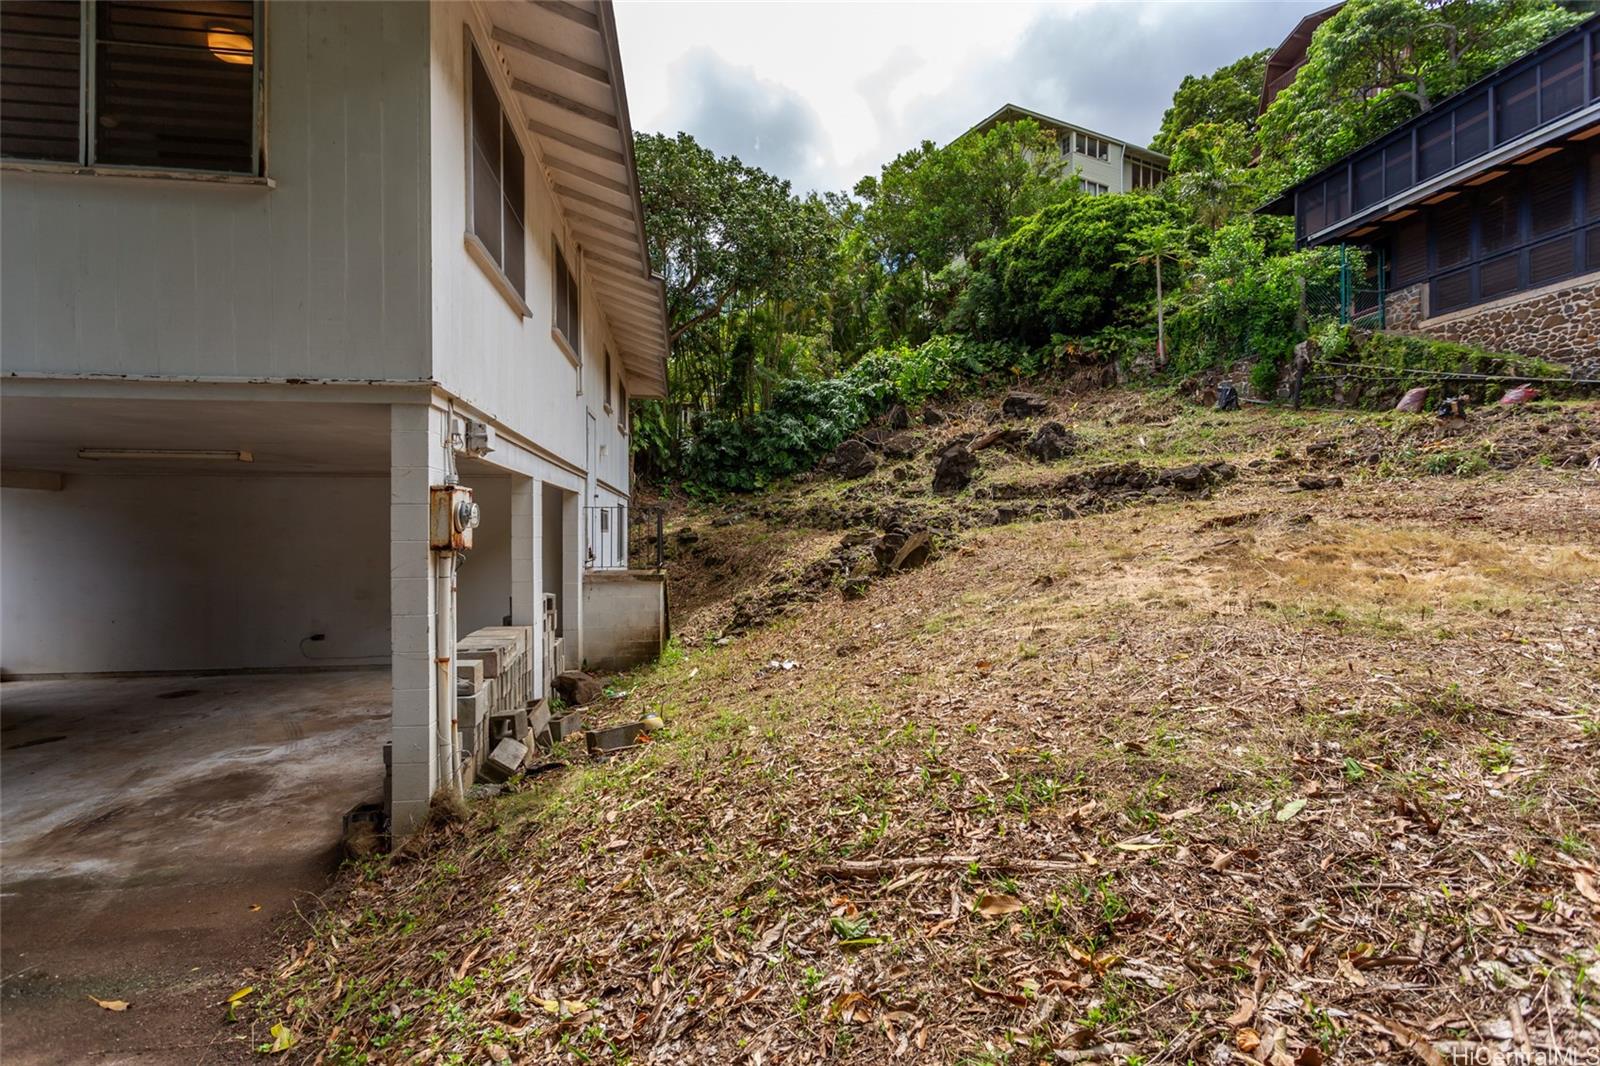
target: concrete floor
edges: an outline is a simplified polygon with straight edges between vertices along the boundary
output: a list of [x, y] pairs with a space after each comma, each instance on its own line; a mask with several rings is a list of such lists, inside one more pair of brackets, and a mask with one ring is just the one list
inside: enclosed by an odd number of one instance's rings
[[[245, 969], [269, 963], [275, 946], [295, 920], [295, 904], [322, 890], [337, 862], [341, 817], [353, 804], [382, 797], [381, 747], [388, 734], [389, 682], [385, 671], [343, 671], [322, 673], [10, 682], [0, 686], [0, 1055], [8, 1066], [31, 1063], [204, 1063], [248, 1059], [239, 1030], [220, 1025], [226, 995], [249, 980]], [[128, 1000], [128, 1012], [109, 1013], [89, 998]]]

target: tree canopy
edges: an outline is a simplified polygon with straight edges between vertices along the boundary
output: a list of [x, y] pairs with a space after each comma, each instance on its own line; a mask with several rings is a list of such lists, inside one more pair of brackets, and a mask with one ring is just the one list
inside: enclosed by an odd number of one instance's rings
[[1150, 146], [1165, 154], [1172, 155], [1183, 132], [1202, 124], [1231, 125], [1253, 132], [1265, 75], [1265, 63], [1272, 50], [1263, 49], [1221, 67], [1209, 75], [1185, 75], [1175, 93], [1172, 104], [1165, 111], [1159, 131]]
[[1303, 67], [1262, 116], [1257, 138], [1262, 163], [1280, 185], [1297, 181], [1422, 111], [1583, 18], [1549, 0], [1446, 0], [1430, 4], [1419, 0], [1352, 0], [1315, 30]]

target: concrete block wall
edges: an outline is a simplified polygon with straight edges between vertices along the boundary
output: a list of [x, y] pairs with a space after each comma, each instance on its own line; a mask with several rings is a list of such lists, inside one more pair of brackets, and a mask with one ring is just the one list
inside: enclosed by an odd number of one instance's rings
[[652, 571], [594, 571], [585, 576], [583, 591], [584, 609], [583, 660], [589, 669], [603, 673], [624, 670], [658, 658], [668, 639], [665, 575]]

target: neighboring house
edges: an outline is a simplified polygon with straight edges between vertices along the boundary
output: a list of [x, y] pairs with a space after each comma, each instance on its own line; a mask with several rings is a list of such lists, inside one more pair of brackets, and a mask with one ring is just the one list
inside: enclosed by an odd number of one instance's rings
[[1600, 18], [1594, 16], [1287, 190], [1263, 210], [1292, 215], [1301, 247], [1350, 242], [1370, 247], [1380, 258], [1388, 328], [1414, 329], [1488, 348], [1559, 359], [1593, 357], [1600, 348]]
[[1117, 193], [1156, 188], [1168, 174], [1168, 157], [1146, 148], [1112, 138], [1013, 104], [1007, 104], [973, 127], [972, 131], [985, 132], [1000, 124], [1030, 119], [1056, 134], [1057, 144], [1062, 157], [1076, 173], [1082, 190], [1095, 194]]
[[1344, 6], [1343, 0], [1303, 17], [1266, 60], [1264, 82], [1258, 112], [1264, 114], [1278, 94], [1292, 82], [1306, 62], [1308, 48], [1315, 30]]
[[[404, 834], [424, 817], [430, 795], [451, 771], [456, 638], [486, 626], [559, 626], [562, 668], [607, 658], [621, 612], [661, 613], [662, 595], [612, 571], [626, 566], [630, 399], [665, 395], [668, 345], [663, 284], [650, 272], [613, 11], [609, 2], [256, 2], [47, 4], [7, 0], [0, 13], [4, 50], [0, 187], [0, 459], [4, 465], [2, 666], [9, 675], [310, 669], [362, 665], [391, 670], [394, 828]], [[430, 551], [430, 489], [459, 476], [483, 514], [470, 554]], [[549, 644], [532, 650], [534, 692], [547, 692]]]

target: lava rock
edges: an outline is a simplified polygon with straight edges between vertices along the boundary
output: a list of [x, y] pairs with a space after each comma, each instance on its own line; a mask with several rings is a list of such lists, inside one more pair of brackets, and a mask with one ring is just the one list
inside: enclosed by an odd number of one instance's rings
[[920, 442], [914, 434], [902, 433], [888, 439], [883, 442], [882, 450], [885, 457], [890, 459], [901, 460], [914, 457], [920, 449]]
[[1002, 413], [1009, 418], [1025, 418], [1046, 414], [1049, 410], [1049, 403], [1042, 397], [1036, 394], [1023, 392], [1014, 392], [1007, 395], [1002, 403]]
[[1076, 437], [1059, 422], [1051, 421], [1042, 425], [1024, 445], [1025, 451], [1034, 458], [1042, 462], [1051, 462], [1067, 457], [1077, 450], [1079, 442]]
[[690, 527], [683, 527], [678, 530], [675, 535], [678, 542], [685, 545], [696, 543], [700, 538], [699, 534]]
[[1297, 485], [1301, 490], [1314, 491], [1341, 487], [1343, 483], [1342, 478], [1338, 476], [1305, 475], [1297, 479]]
[[944, 424], [947, 420], [946, 415], [936, 408], [930, 406], [924, 408], [921, 414], [922, 423], [926, 426], [936, 426]]
[[999, 428], [987, 431], [972, 441], [970, 447], [972, 451], [978, 451], [989, 447], [998, 446], [1013, 449], [1021, 445], [1027, 439], [1027, 431], [1019, 427], [1012, 428]]
[[876, 470], [879, 461], [865, 441], [852, 439], [844, 442], [829, 456], [824, 465], [828, 471], [846, 479], [856, 479], [868, 476]]
[[930, 534], [925, 530], [910, 530], [898, 528], [885, 533], [874, 545], [872, 550], [881, 574], [889, 574], [921, 566], [929, 559], [933, 546]]
[[903, 405], [896, 403], [889, 409], [886, 419], [887, 425], [894, 430], [903, 430], [910, 427], [910, 418], [907, 410]]
[[935, 493], [952, 494], [960, 491], [970, 484], [979, 467], [978, 457], [963, 444], [954, 444], [941, 453], [933, 478], [932, 486]]
[[560, 673], [554, 680], [554, 687], [557, 693], [568, 706], [582, 706], [599, 700], [605, 692], [599, 680], [586, 672], [574, 670]]

